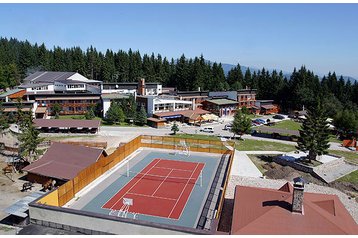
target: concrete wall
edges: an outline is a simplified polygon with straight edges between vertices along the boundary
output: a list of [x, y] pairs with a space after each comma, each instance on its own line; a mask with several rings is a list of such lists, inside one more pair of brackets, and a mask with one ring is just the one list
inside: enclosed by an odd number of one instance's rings
[[[147, 225], [130, 223], [124, 218], [113, 217], [113, 220], [108, 218], [106, 219], [107, 216], [91, 213], [87, 213], [87, 215], [77, 214], [80, 211], [65, 208], [57, 209], [51, 209], [37, 205], [34, 206], [30, 204], [29, 211], [31, 222], [37, 224], [45, 226], [68, 230], [81, 232], [87, 234], [101, 234], [106, 233], [122, 235], [129, 235], [127, 234], [136, 235], [184, 235], [189, 233], [180, 231], [170, 230], [162, 228], [154, 227], [149, 223]], [[142, 221], [137, 222], [146, 223]]]
[[103, 116], [104, 118], [107, 112], [110, 107], [111, 103], [110, 99], [106, 98], [102, 98], [103, 104]]
[[308, 166], [301, 164], [295, 162], [289, 161], [276, 157], [272, 160], [277, 163], [285, 166], [289, 166], [293, 168], [304, 172], [309, 173], [313, 175], [314, 171], [313, 172], [313, 167]]

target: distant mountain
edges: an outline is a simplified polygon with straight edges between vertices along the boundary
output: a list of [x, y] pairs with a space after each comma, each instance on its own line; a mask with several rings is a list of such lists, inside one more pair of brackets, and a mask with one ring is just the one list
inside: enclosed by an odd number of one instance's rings
[[[241, 64], [241, 69], [244, 75], [248, 68], [250, 68], [251, 73], [253, 73], [253, 71], [258, 71], [263, 70], [256, 67], [246, 66], [242, 66]], [[236, 65], [228, 64], [222, 64], [222, 65], [225, 75], [227, 75], [230, 70], [235, 67], [236, 67]], [[343, 79], [344, 77], [345, 81], [352, 81], [350, 82], [358, 81], [358, 80], [350, 76], [344, 76], [343, 74]], [[285, 77], [289, 79], [292, 73], [290, 72], [284, 71], [282, 70], [284, 76]], [[321, 79], [324, 75], [325, 74], [316, 73]], [[271, 73], [274, 69], [265, 68], [265, 69], [270, 71]], [[275, 71], [280, 72], [281, 70], [279, 69], [275, 69], [277, 70]], [[337, 75], [338, 79], [340, 76], [338, 73]]]

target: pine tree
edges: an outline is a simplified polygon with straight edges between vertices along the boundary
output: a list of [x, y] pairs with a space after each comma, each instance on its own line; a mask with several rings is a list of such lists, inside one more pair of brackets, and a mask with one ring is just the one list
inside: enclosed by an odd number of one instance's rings
[[85, 114], [85, 119], [87, 120], [91, 120], [95, 118], [95, 115], [93, 107], [91, 107]]
[[2, 101], [0, 101], [0, 133], [2, 137], [5, 132], [9, 127], [8, 121], [4, 114], [4, 110]]
[[178, 125], [174, 122], [174, 123], [171, 128], [171, 132], [172, 131], [175, 136], [176, 134], [179, 130], [179, 129]]
[[59, 115], [62, 109], [61, 105], [59, 103], [55, 103], [52, 108], [53, 114], [54, 112], [55, 119], [59, 119]]
[[140, 111], [138, 111], [136, 115], [135, 122], [136, 124], [142, 126], [146, 124], [147, 122], [147, 114], [144, 108], [145, 107], [141, 107]]
[[303, 122], [301, 129], [299, 130], [300, 134], [297, 144], [296, 148], [302, 151], [309, 153], [307, 157], [309, 161], [316, 160], [317, 155], [321, 155], [326, 154], [329, 147], [329, 135], [327, 117], [324, 112], [321, 106], [320, 102], [318, 102], [318, 105], [307, 110], [307, 115]]
[[19, 152], [22, 158], [27, 161], [31, 162], [36, 159], [36, 158], [39, 153], [37, 149], [38, 145], [45, 139], [39, 137], [40, 132], [33, 126], [32, 120], [32, 116], [30, 115], [26, 115], [20, 127], [21, 134], [19, 134], [18, 138], [20, 142]]
[[237, 110], [236, 115], [235, 113], [233, 124], [232, 122], [232, 127], [231, 132], [235, 133], [234, 134], [234, 136], [237, 135], [241, 136], [246, 133], [250, 133], [251, 131], [251, 120], [247, 115], [242, 113], [241, 110]]

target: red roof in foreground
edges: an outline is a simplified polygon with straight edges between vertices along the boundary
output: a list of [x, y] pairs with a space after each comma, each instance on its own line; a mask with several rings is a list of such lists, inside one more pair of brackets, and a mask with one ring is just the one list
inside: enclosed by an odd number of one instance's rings
[[291, 184], [287, 183], [278, 190], [243, 186], [236, 186], [235, 193], [233, 217], [232, 221], [231, 234], [237, 235], [241, 234], [260, 235], [278, 234], [283, 235], [318, 235], [331, 234], [329, 235], [348, 234], [358, 234], [358, 226], [339, 199], [336, 195], [331, 195], [311, 193], [304, 193], [303, 214], [292, 213], [291, 210], [293, 188]]
[[100, 120], [85, 120], [65, 119], [34, 119], [33, 121], [36, 127], [46, 127], [57, 128], [61, 127], [66, 128], [98, 128], [100, 124]]
[[32, 173], [42, 175], [48, 177], [56, 178], [64, 180], [69, 180], [73, 178], [83, 169], [96, 162], [100, 157], [103, 152], [103, 149], [98, 149], [68, 144], [54, 142], [41, 159], [40, 159], [25, 167], [23, 170]]

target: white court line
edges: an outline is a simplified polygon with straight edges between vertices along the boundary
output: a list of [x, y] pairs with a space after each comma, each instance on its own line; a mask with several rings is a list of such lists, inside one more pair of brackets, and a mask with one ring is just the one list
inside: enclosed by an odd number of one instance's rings
[[[147, 171], [144, 175], [143, 174], [141, 178], [139, 178], [137, 182], [129, 188], [125, 194], [121, 196], [118, 200], [111, 208], [111, 209], [125, 196], [128, 192], [129, 191], [140, 181], [141, 181], [142, 178], [153, 168], [154, 168], [154, 167], [158, 162], [159, 164], [160, 159], [158, 159], [158, 161]], [[112, 198], [117, 195], [119, 191], [112, 197]], [[132, 181], [131, 179], [130, 181]]]
[[153, 198], [160, 199], [171, 200], [175, 201], [178, 199], [171, 198], [161, 197], [148, 195], [135, 193], [130, 192], [126, 194], [138, 195], [137, 196], [151, 197]]
[[152, 196], [158, 191], [161, 186], [173, 171], [173, 169], [171, 169], [171, 170], [164, 179], [158, 186], [156, 190], [152, 193]]
[[187, 186], [189, 182], [197, 168], [199, 164], [198, 162], [197, 164], [189, 179], [186, 184], [184, 188], [179, 196], [179, 197], [173, 207], [168, 217], [169, 219], [176, 206], [181, 197]]
[[172, 169], [180, 171], [192, 172], [194, 170], [190, 170], [180, 169], [174, 168], [160, 167], [154, 167], [157, 168], [168, 169]]

